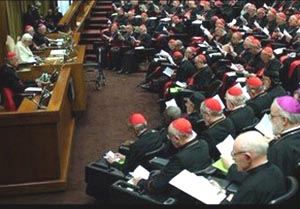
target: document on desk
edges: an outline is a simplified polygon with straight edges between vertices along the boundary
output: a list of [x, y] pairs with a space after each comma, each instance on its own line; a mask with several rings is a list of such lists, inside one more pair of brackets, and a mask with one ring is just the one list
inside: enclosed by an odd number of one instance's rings
[[141, 178], [147, 180], [149, 178], [150, 172], [142, 166], [140, 165], [136, 167], [136, 168], [133, 172], [129, 172], [130, 175], [134, 178]]
[[168, 67], [167, 66], [163, 72], [163, 74], [168, 75], [166, 76], [171, 77], [174, 72], [174, 70]]
[[193, 173], [192, 173], [185, 169], [185, 170], [182, 171], [169, 182], [170, 184], [193, 197], [206, 204], [218, 204], [223, 200], [226, 198], [225, 189], [224, 191], [221, 187], [211, 183], [209, 180], [202, 176], [198, 176]]
[[261, 120], [255, 127], [255, 129], [256, 129], [261, 132], [264, 136], [266, 136], [270, 138], [274, 138], [274, 135], [272, 129], [272, 124], [267, 114], [264, 114], [263, 118]]
[[29, 87], [24, 90], [26, 92], [42, 92], [42, 88], [40, 87]]
[[66, 53], [66, 49], [57, 49], [55, 50], [51, 50], [50, 53], [50, 57], [63, 57]]

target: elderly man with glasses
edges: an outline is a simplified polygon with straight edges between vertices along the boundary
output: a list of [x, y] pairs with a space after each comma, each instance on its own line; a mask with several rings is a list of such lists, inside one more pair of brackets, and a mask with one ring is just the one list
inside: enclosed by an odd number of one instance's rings
[[230, 166], [228, 175], [228, 179], [240, 183], [239, 187], [236, 193], [228, 196], [224, 203], [235, 204], [266, 204], [270, 201], [286, 193], [287, 189], [285, 183], [285, 177], [281, 170], [275, 165], [267, 159], [268, 144], [260, 133], [256, 131], [249, 131], [239, 135], [235, 140], [232, 152], [232, 159], [228, 161], [224, 160], [227, 158], [222, 158], [226, 165], [229, 161]]
[[296, 165], [300, 160], [300, 103], [294, 97], [290, 96], [283, 96], [281, 97], [277, 97], [273, 102], [271, 106], [270, 118], [272, 125], [274, 135], [277, 135], [276, 139], [275, 139], [270, 142], [270, 146], [268, 154], [268, 159], [275, 164], [282, 170], [285, 175], [293, 175]]

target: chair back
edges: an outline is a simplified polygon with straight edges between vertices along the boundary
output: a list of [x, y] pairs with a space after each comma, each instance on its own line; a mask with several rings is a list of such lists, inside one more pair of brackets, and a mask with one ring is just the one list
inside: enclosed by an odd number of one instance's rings
[[11, 89], [7, 87], [3, 87], [2, 90], [2, 94], [3, 104], [5, 111], [16, 111], [17, 109], [14, 99], [14, 93]]
[[15, 47], [15, 42], [13, 38], [9, 35], [7, 35], [6, 44], [7, 50], [8, 52], [13, 51], [14, 51]]
[[221, 80], [217, 79], [213, 81], [210, 85], [208, 89], [205, 94], [205, 97], [208, 98], [215, 96], [219, 91], [223, 84]]
[[296, 178], [292, 176], [287, 176], [286, 178], [286, 182], [288, 190], [286, 193], [279, 197], [270, 201], [269, 204], [275, 205], [274, 204], [288, 203], [288, 200], [292, 199], [297, 192], [298, 190], [298, 183]]

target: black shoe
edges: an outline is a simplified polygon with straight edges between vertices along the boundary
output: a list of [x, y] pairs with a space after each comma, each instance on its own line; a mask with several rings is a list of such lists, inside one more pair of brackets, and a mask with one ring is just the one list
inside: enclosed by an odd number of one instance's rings
[[123, 74], [124, 72], [122, 68], [121, 70], [117, 71], [117, 74]]
[[149, 84], [144, 84], [140, 86], [141, 88], [146, 90], [150, 90], [151, 88]]

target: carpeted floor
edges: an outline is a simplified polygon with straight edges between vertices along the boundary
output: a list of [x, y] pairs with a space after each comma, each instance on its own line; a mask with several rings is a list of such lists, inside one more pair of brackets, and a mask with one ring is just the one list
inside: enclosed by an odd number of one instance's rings
[[[109, 71], [105, 71], [107, 81], [105, 87], [99, 91], [94, 90], [94, 82], [87, 82], [88, 102], [87, 111], [76, 122], [76, 128], [73, 141], [73, 145], [68, 179], [69, 181], [67, 190], [63, 192], [58, 192], [42, 194], [4, 197], [0, 197], [0, 204], [95, 204], [95, 200], [91, 197], [85, 194], [84, 169], [85, 165], [100, 158], [104, 151], [111, 149], [115, 151], [120, 143], [124, 140], [132, 138], [128, 132], [127, 119], [130, 114], [136, 111], [142, 112], [148, 120], [150, 127], [156, 126], [160, 120], [159, 109], [157, 102], [157, 95], [135, 87], [144, 77], [144, 73], [137, 73], [130, 75], [118, 75], [114, 72]], [[87, 72], [87, 80], [95, 78], [97, 72]]]

